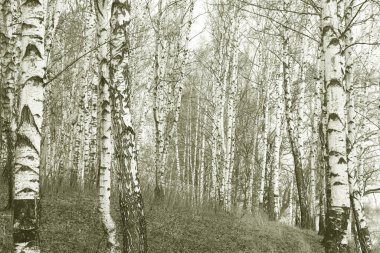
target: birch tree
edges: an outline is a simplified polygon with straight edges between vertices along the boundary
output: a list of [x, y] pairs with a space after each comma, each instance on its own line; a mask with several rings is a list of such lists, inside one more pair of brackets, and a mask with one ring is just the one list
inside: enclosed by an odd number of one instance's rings
[[[267, 169], [268, 163], [268, 143], [269, 127], [270, 123], [269, 108], [270, 90], [269, 86], [268, 89], [264, 91], [265, 95], [265, 102], [263, 110], [264, 110], [263, 125], [263, 132], [262, 136], [263, 140], [263, 150], [262, 148], [263, 159], [261, 167], [260, 183], [258, 195], [258, 205], [260, 209], [264, 209], [265, 181], [265, 177]], [[269, 76], [267, 66], [265, 66], [263, 72], [263, 76], [268, 77]], [[263, 82], [267, 82], [269, 78], [264, 78]]]
[[7, 207], [12, 208], [13, 196], [12, 192], [13, 182], [12, 168], [14, 161], [14, 148], [16, 136], [16, 132], [15, 91], [16, 87], [17, 71], [19, 67], [19, 54], [16, 49], [19, 42], [18, 30], [20, 29], [19, 22], [20, 14], [18, 10], [19, 6], [17, 2], [13, 2], [5, 1], [2, 5], [1, 14], [2, 20], [1, 35], [4, 40], [1, 49], [0, 56], [1, 54], [1, 96], [2, 100], [1, 107], [1, 144], [0, 165], [3, 170], [3, 175], [8, 182], [8, 200]]
[[235, 154], [235, 144], [236, 112], [236, 100], [238, 89], [238, 57], [239, 59], [238, 50], [238, 43], [236, 38], [238, 26], [236, 25], [237, 21], [237, 17], [234, 17], [233, 25], [232, 25], [234, 32], [232, 36], [232, 42], [233, 51], [231, 71], [230, 91], [229, 91], [227, 115], [227, 138], [226, 147], [225, 170], [225, 176], [224, 178], [226, 187], [225, 196], [225, 200], [226, 210], [229, 211], [231, 210], [232, 179], [232, 174], [234, 166]]
[[274, 216], [274, 220], [278, 220], [280, 215], [280, 194], [279, 183], [280, 179], [279, 179], [281, 164], [281, 148], [282, 136], [283, 106], [283, 90], [282, 81], [280, 77], [281, 76], [277, 76], [276, 85], [277, 108], [276, 109], [276, 120], [274, 145], [273, 172], [273, 176], [272, 180], [273, 186], [273, 194], [274, 206], [273, 210]]
[[343, 39], [338, 34], [343, 27], [344, 1], [324, 1], [322, 4], [322, 32], [324, 59], [324, 77], [326, 90], [325, 97], [326, 102], [327, 132], [326, 140], [327, 146], [329, 177], [329, 186], [331, 190], [327, 213], [327, 226], [325, 236], [325, 244], [326, 252], [343, 252], [347, 251], [348, 243], [348, 232], [347, 227], [350, 211], [349, 192], [347, 168], [346, 137], [346, 124], [345, 115], [346, 111], [345, 106], [346, 100], [345, 85], [343, 81], [345, 70], [345, 60], [342, 52], [344, 44]]
[[111, 11], [111, 2], [108, 0], [104, 1], [96, 1], [97, 33], [98, 44], [101, 45], [98, 50], [99, 72], [99, 81], [100, 101], [101, 111], [100, 130], [101, 142], [99, 172], [99, 210], [107, 238], [107, 246], [110, 253], [120, 252], [119, 243], [116, 236], [116, 225], [111, 215], [111, 205], [110, 201], [111, 193], [111, 140], [111, 127], [112, 123], [111, 116], [110, 85], [109, 65], [108, 64], [110, 58], [108, 50], [108, 46], [107, 42], [110, 34], [109, 23]]
[[19, 91], [17, 114], [17, 136], [15, 146], [14, 178], [15, 182], [14, 189], [14, 209], [13, 213], [14, 217], [13, 228], [14, 252], [40, 252], [39, 237], [40, 196], [39, 181], [39, 173], [41, 153], [41, 129], [43, 117], [43, 106], [45, 67], [46, 62], [45, 57], [44, 41], [45, 33], [44, 21], [46, 17], [45, 6], [45, 1], [34, 2], [26, 1], [22, 1], [20, 7], [20, 20], [23, 25], [21, 31], [21, 40], [18, 48], [21, 57], [20, 66], [20, 77], [19, 81], [22, 85], [18, 87]]
[[[195, 0], [185, 1], [179, 5], [173, 4], [169, 1], [159, 0], [157, 4], [157, 12], [153, 23], [154, 35], [153, 79], [153, 96], [154, 100], [153, 113], [155, 123], [156, 141], [155, 155], [156, 179], [155, 195], [158, 200], [164, 198], [165, 174], [167, 163], [169, 141], [176, 132], [181, 104], [182, 88], [182, 83], [184, 75], [184, 66], [187, 60], [188, 52], [187, 45], [189, 41], [189, 34], [192, 21], [192, 16]], [[168, 114], [174, 110], [175, 115], [173, 124], [168, 124]], [[177, 155], [177, 169], [178, 171], [179, 160]], [[169, 15], [163, 15], [165, 11]]]
[[119, 166], [119, 182], [120, 206], [123, 224], [122, 228], [123, 234], [123, 252], [132, 252], [132, 239], [131, 234], [133, 233], [131, 224], [132, 214], [133, 212], [138, 218], [139, 252], [147, 252], [147, 236], [143, 201], [138, 176], [137, 157], [135, 135], [135, 131], [132, 122], [132, 117], [130, 105], [131, 89], [131, 85], [129, 73], [129, 35], [130, 31], [129, 27], [131, 14], [131, 3], [127, 0], [115, 0], [112, 2], [111, 25], [111, 53], [113, 56], [110, 67], [110, 74], [113, 93], [113, 99], [112, 103], [113, 109], [113, 125], [115, 136], [116, 149]]
[[[290, 55], [289, 47], [290, 33], [288, 29], [284, 27], [283, 36], [283, 53], [282, 58], [283, 70], [283, 81], [285, 96], [285, 115], [287, 126], [287, 130], [291, 146], [291, 150], [293, 157], [295, 174], [296, 186], [298, 194], [298, 200], [300, 205], [301, 223], [301, 228], [306, 228], [308, 224], [308, 211], [306, 201], [305, 187], [303, 167], [301, 153], [299, 144], [296, 133], [295, 124], [292, 113], [292, 104], [290, 76], [289, 70], [290, 70]], [[289, 17], [286, 15], [284, 15], [286, 25], [289, 24]], [[285, 0], [284, 3], [285, 9], [289, 3]]]
[[346, 36], [345, 43], [345, 70], [344, 81], [346, 86], [347, 122], [347, 158], [348, 174], [350, 198], [350, 203], [352, 210], [353, 222], [354, 230], [357, 235], [353, 235], [359, 239], [356, 242], [358, 251], [365, 253], [371, 251], [371, 240], [370, 236], [364, 215], [364, 212], [358, 183], [357, 160], [357, 146], [355, 138], [357, 133], [356, 126], [355, 97], [353, 75], [354, 65], [352, 48], [353, 38], [354, 37], [351, 25], [350, 23], [352, 19], [352, 11], [355, 1], [345, 1], [345, 11], [344, 15]]

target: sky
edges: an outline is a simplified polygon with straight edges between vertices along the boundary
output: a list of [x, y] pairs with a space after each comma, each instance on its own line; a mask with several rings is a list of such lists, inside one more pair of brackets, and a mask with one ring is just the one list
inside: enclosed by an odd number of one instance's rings
[[194, 19], [195, 17], [195, 21], [192, 25], [190, 35], [191, 40], [189, 43], [189, 48], [194, 50], [195, 49], [199, 48], [203, 43], [207, 42], [207, 41], [209, 37], [207, 32], [205, 29], [207, 18], [206, 0], [197, 0], [195, 3], [193, 15]]

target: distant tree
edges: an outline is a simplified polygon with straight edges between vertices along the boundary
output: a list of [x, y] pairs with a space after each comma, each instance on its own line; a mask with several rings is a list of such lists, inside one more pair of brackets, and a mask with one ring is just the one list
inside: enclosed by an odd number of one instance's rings
[[359, 188], [359, 176], [357, 162], [357, 143], [355, 139], [357, 134], [356, 123], [357, 119], [355, 109], [355, 95], [353, 85], [354, 85], [353, 74], [354, 67], [352, 42], [353, 44], [353, 31], [350, 23], [353, 18], [352, 13], [353, 7], [356, 3], [354, 0], [350, 1], [346, 0], [345, 5], [346, 3], [344, 16], [346, 36], [345, 44], [346, 48], [344, 58], [345, 56], [345, 72], [344, 79], [346, 86], [346, 96], [347, 116], [346, 120], [347, 124], [347, 163], [350, 198], [350, 203], [352, 211], [353, 222], [352, 223], [357, 250], [358, 252], [367, 253], [371, 251], [371, 239], [363, 209], [362, 199], [362, 195]]
[[[291, 90], [292, 83], [290, 77], [290, 40], [290, 32], [287, 27], [290, 21], [289, 15], [284, 14], [285, 23], [285, 27], [283, 29], [283, 53], [282, 57], [283, 69], [283, 77], [285, 96], [285, 115], [287, 126], [287, 130], [293, 158], [294, 162], [295, 181], [297, 189], [298, 197], [298, 202], [300, 206], [300, 213], [301, 227], [306, 228], [309, 223], [309, 219], [308, 207], [306, 201], [306, 190], [305, 185], [304, 172], [302, 160], [302, 148], [300, 145], [300, 141], [297, 135], [297, 125], [294, 119], [292, 112], [292, 88]], [[291, 2], [287, 1], [284, 1], [284, 9], [289, 8]]]

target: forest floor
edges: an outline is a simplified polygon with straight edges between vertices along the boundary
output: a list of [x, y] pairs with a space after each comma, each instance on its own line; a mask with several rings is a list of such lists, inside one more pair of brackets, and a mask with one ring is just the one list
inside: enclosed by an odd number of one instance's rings
[[[265, 253], [323, 253], [322, 238], [315, 233], [310, 231], [302, 230], [248, 215], [241, 216], [231, 215], [221, 212], [215, 212], [208, 210], [196, 211], [188, 208], [156, 206], [147, 201], [145, 208], [148, 228], [149, 252], [155, 253], [184, 252], [221, 252], [232, 253], [236, 252]], [[42, 252], [47, 253], [105, 253], [106, 242], [97, 209], [97, 196], [83, 196], [76, 194], [52, 194], [43, 196], [42, 201], [41, 234], [40, 232]], [[5, 253], [11, 252], [11, 217], [9, 212], [0, 212], [0, 252]], [[116, 217], [116, 221], [120, 222], [120, 217]]]

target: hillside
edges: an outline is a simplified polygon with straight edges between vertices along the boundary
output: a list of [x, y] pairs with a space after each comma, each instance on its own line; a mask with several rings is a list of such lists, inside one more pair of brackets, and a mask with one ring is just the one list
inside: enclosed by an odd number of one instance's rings
[[[292, 252], [306, 253], [308, 252], [323, 253], [323, 248], [320, 242], [322, 238], [311, 232], [305, 231], [246, 215], [242, 217], [237, 217], [220, 212], [200, 211], [196, 212], [185, 208], [172, 208], [156, 207], [147, 203], [146, 212], [148, 227], [148, 235], [150, 252], [158, 253], [163, 252], [261, 252], [285, 253]], [[41, 234], [42, 252], [57, 253], [86, 253], [105, 252], [105, 241], [97, 210], [95, 197], [68, 196], [58, 195], [52, 196], [46, 195], [42, 203]], [[10, 214], [3, 212], [0, 217], [0, 252], [11, 252], [11, 234]]]

